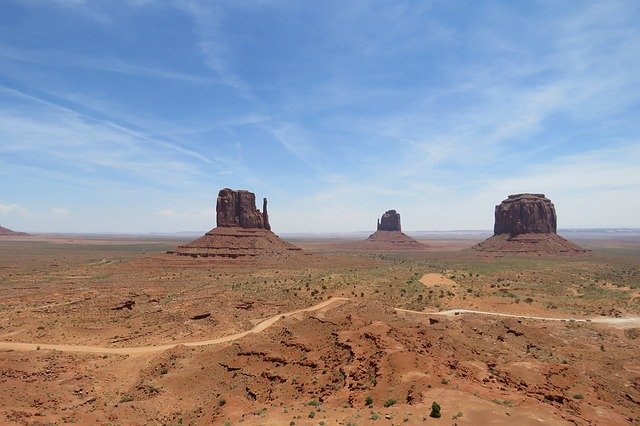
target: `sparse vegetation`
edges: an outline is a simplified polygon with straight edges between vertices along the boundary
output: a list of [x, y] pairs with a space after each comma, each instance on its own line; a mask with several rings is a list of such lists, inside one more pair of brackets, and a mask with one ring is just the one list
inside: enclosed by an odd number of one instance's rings
[[440, 418], [441, 416], [441, 406], [435, 401], [433, 401], [431, 408], [430, 417], [435, 418]]
[[119, 402], [121, 403], [125, 403], [130, 402], [134, 400], [133, 396], [129, 395], [130, 394], [126, 394], [122, 396]]
[[509, 407], [512, 407], [512, 402], [508, 400], [502, 399], [493, 399], [492, 401], [497, 404]]
[[387, 408], [396, 404], [397, 402], [397, 400], [395, 399], [387, 399], [383, 404], [384, 407]]

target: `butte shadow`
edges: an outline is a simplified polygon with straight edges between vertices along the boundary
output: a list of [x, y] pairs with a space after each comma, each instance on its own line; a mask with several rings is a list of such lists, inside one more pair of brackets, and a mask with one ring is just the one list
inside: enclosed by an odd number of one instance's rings
[[372, 250], [424, 250], [428, 248], [425, 244], [419, 242], [401, 231], [401, 227], [400, 214], [393, 210], [387, 210], [378, 221], [377, 226], [377, 231], [369, 236], [367, 240], [354, 244], [352, 248]]
[[495, 214], [494, 235], [486, 240], [472, 247], [473, 250], [489, 252], [533, 253], [544, 254], [574, 254], [587, 252], [588, 251], [567, 240], [557, 234], [557, 219], [554, 204], [542, 194], [535, 194], [523, 193], [511, 195], [495, 207]]
[[232, 190], [228, 188], [220, 190], [217, 198], [216, 211], [217, 227], [211, 230], [201, 237], [168, 253], [178, 255], [196, 257], [244, 258], [266, 255], [276, 256], [295, 251], [301, 251], [298, 247], [284, 241], [271, 231], [267, 210], [267, 198], [263, 199], [263, 212], [256, 208], [254, 193], [244, 190]]

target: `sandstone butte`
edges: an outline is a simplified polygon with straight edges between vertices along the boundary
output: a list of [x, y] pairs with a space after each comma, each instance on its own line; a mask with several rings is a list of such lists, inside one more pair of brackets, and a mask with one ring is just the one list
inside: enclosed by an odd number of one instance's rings
[[30, 236], [30, 234], [22, 232], [17, 232], [7, 228], [0, 226], [0, 237], [5, 236]]
[[257, 210], [254, 193], [244, 190], [235, 190], [224, 188], [218, 192], [216, 207], [216, 227], [208, 232], [203, 236], [170, 252], [172, 254], [196, 257], [222, 257], [227, 258], [250, 257], [264, 255], [277, 255], [301, 249], [280, 239], [276, 234], [272, 232], [267, 211], [267, 199], [263, 198], [263, 211]]
[[393, 210], [387, 210], [378, 221], [376, 232], [369, 236], [368, 239], [357, 245], [358, 248], [377, 250], [422, 250], [427, 248], [427, 246], [417, 241], [411, 237], [405, 234], [401, 230], [401, 225], [400, 214]]
[[587, 251], [556, 234], [557, 232], [557, 219], [554, 204], [543, 194], [537, 194], [524, 193], [511, 195], [495, 207], [494, 235], [486, 240], [474, 246], [474, 250], [490, 252], [556, 253], [581, 253]]

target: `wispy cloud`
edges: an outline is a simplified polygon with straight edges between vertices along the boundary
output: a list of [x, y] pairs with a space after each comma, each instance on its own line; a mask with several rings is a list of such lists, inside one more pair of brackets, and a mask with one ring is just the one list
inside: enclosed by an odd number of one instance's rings
[[27, 211], [18, 205], [16, 204], [0, 204], [0, 215], [7, 215], [11, 213], [19, 214], [22, 215], [26, 213]]
[[221, 28], [222, 21], [225, 13], [221, 5], [200, 0], [186, 0], [175, 3], [178, 7], [190, 15], [194, 22], [200, 38], [199, 47], [203, 55], [205, 64], [214, 71], [222, 83], [234, 89], [239, 96], [248, 100], [257, 100], [246, 81], [235, 72], [229, 62], [230, 49]]
[[65, 208], [55, 207], [50, 210], [50, 211], [52, 215], [61, 216], [68, 216], [70, 215], [70, 211], [67, 209]]
[[19, 49], [0, 43], [0, 58], [35, 64], [68, 68], [76, 67], [85, 68], [140, 77], [174, 80], [181, 82], [199, 84], [224, 84], [217, 79], [210, 76], [206, 77], [184, 73], [176, 70], [159, 67], [151, 67], [127, 62], [120, 58], [88, 56], [51, 51], [38, 51]]

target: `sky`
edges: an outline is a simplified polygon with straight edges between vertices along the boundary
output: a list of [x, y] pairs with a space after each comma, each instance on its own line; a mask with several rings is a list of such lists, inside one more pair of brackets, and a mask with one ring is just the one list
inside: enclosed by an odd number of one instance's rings
[[559, 228], [640, 227], [640, 1], [480, 1], [118, 0], [0, 0], [0, 225], [16, 230], [36, 232], [158, 232], [205, 231], [215, 226], [215, 199], [220, 188], [247, 189], [268, 200], [271, 225], [277, 233], [371, 231], [384, 210], [395, 209], [402, 215], [403, 230], [492, 229], [494, 206], [511, 194], [525, 192], [544, 193], [555, 203]]

